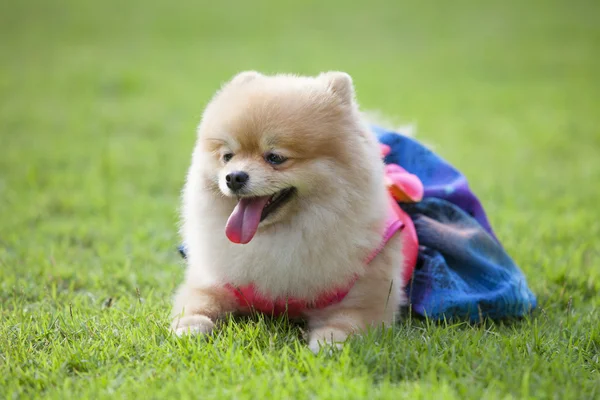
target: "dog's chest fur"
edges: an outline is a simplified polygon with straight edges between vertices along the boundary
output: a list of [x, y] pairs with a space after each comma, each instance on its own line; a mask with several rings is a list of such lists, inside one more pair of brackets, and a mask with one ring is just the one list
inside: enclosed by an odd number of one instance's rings
[[[365, 210], [364, 215], [354, 218], [341, 218], [325, 204], [312, 206], [309, 213], [303, 212], [292, 217], [289, 221], [262, 228], [251, 242], [245, 245], [235, 244], [228, 241], [224, 233], [224, 228], [230, 205], [216, 204], [205, 197], [209, 194], [200, 191], [187, 200], [183, 232], [186, 243], [190, 265], [188, 276], [201, 285], [214, 284], [229, 284], [242, 286], [252, 283], [260, 293], [272, 298], [291, 297], [310, 299], [322, 293], [346, 285], [356, 274], [361, 275], [366, 267], [364, 259], [381, 242], [380, 230], [385, 218], [381, 211]], [[378, 209], [385, 210], [385, 206]]]

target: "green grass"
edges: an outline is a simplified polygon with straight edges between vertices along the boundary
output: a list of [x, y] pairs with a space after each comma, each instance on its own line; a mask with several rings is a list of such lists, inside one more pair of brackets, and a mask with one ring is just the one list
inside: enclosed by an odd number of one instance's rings
[[[0, 3], [0, 398], [269, 398], [558, 398], [600, 397], [600, 23], [600, 3], [593, 0], [409, 2], [371, 0], [367, 2], [336, 1], [258, 2], [20, 0]], [[417, 122], [419, 137], [464, 171], [485, 205], [503, 245], [524, 270], [541, 306], [532, 317], [516, 323], [487, 323], [481, 326], [434, 324], [415, 319], [403, 321], [392, 330], [353, 340], [339, 355], [314, 357], [303, 343], [301, 328], [281, 321], [228, 321], [213, 338], [171, 338], [167, 329], [171, 294], [184, 275], [176, 248], [178, 199], [194, 140], [194, 130], [204, 105], [223, 80], [243, 69], [314, 74], [333, 68], [352, 73], [363, 108], [378, 109], [402, 122]]]

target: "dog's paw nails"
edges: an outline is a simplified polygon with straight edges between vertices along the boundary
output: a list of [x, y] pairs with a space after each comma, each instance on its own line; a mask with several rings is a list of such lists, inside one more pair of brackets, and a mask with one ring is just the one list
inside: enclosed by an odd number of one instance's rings
[[214, 326], [214, 324], [208, 317], [200, 315], [191, 316], [183, 317], [175, 322], [172, 329], [175, 334], [180, 337], [187, 335], [197, 335], [206, 334], [210, 333]]
[[321, 350], [326, 351], [326, 354], [330, 355], [343, 348], [344, 343], [347, 339], [350, 333], [346, 331], [336, 328], [329, 328], [326, 327], [318, 329], [311, 332], [309, 339], [308, 347], [314, 354], [318, 354]]
[[308, 343], [308, 347], [313, 353], [317, 354], [322, 350], [326, 351], [326, 354], [330, 355], [344, 347], [344, 343], [348, 337], [349, 333], [343, 330], [335, 328], [328, 328], [326, 327], [312, 331]]
[[321, 348], [321, 346], [319, 342], [315, 340], [311, 340], [308, 345], [308, 347], [315, 355], [318, 354]]
[[308, 348], [316, 355], [322, 351], [324, 355], [325, 354], [329, 356], [333, 355], [337, 351], [341, 350], [343, 347], [343, 343], [337, 342], [338, 343], [333, 343], [325, 341], [326, 342], [320, 342], [314, 339], [309, 342]]

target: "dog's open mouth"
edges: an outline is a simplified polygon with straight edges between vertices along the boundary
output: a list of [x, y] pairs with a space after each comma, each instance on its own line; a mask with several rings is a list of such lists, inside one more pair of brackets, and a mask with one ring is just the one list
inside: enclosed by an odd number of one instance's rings
[[273, 213], [291, 200], [296, 191], [295, 187], [290, 187], [268, 196], [246, 197], [240, 198], [237, 204], [227, 222], [226, 229], [226, 234], [230, 241], [237, 243], [246, 244], [252, 239], [256, 232], [260, 223]]
[[264, 207], [261, 214], [261, 222], [266, 219], [268, 215], [269, 215], [278, 209], [289, 201], [292, 197], [296, 189], [292, 187], [280, 191], [271, 196]]

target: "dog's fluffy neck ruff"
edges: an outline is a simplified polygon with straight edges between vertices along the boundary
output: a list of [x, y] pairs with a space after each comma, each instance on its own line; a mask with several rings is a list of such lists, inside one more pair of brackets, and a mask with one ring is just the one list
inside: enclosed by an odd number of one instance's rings
[[[340, 189], [329, 191], [327, 201], [319, 201], [319, 197], [299, 198], [301, 212], [288, 216], [285, 220], [261, 228], [249, 244], [241, 245], [229, 242], [224, 233], [226, 219], [236, 202], [205, 188], [198, 173], [189, 174], [184, 194], [184, 212], [186, 216], [182, 229], [183, 236], [189, 250], [188, 261], [190, 266], [187, 273], [201, 286], [230, 284], [241, 286], [253, 283], [259, 292], [272, 298], [296, 297], [309, 300], [325, 292], [345, 285], [355, 276], [363, 273], [365, 267], [364, 259], [379, 244], [386, 215], [386, 191], [383, 181], [383, 169], [377, 177], [380, 168], [367, 168], [360, 171], [370, 170], [366, 177], [369, 181], [369, 193], [360, 193], [341, 189], [348, 186], [341, 183]], [[196, 153], [192, 168], [202, 166], [202, 153]], [[374, 163], [380, 162], [375, 143], [372, 156]], [[361, 216], [356, 218], [341, 217], [340, 212]], [[352, 175], [358, 171], [348, 171]]]

